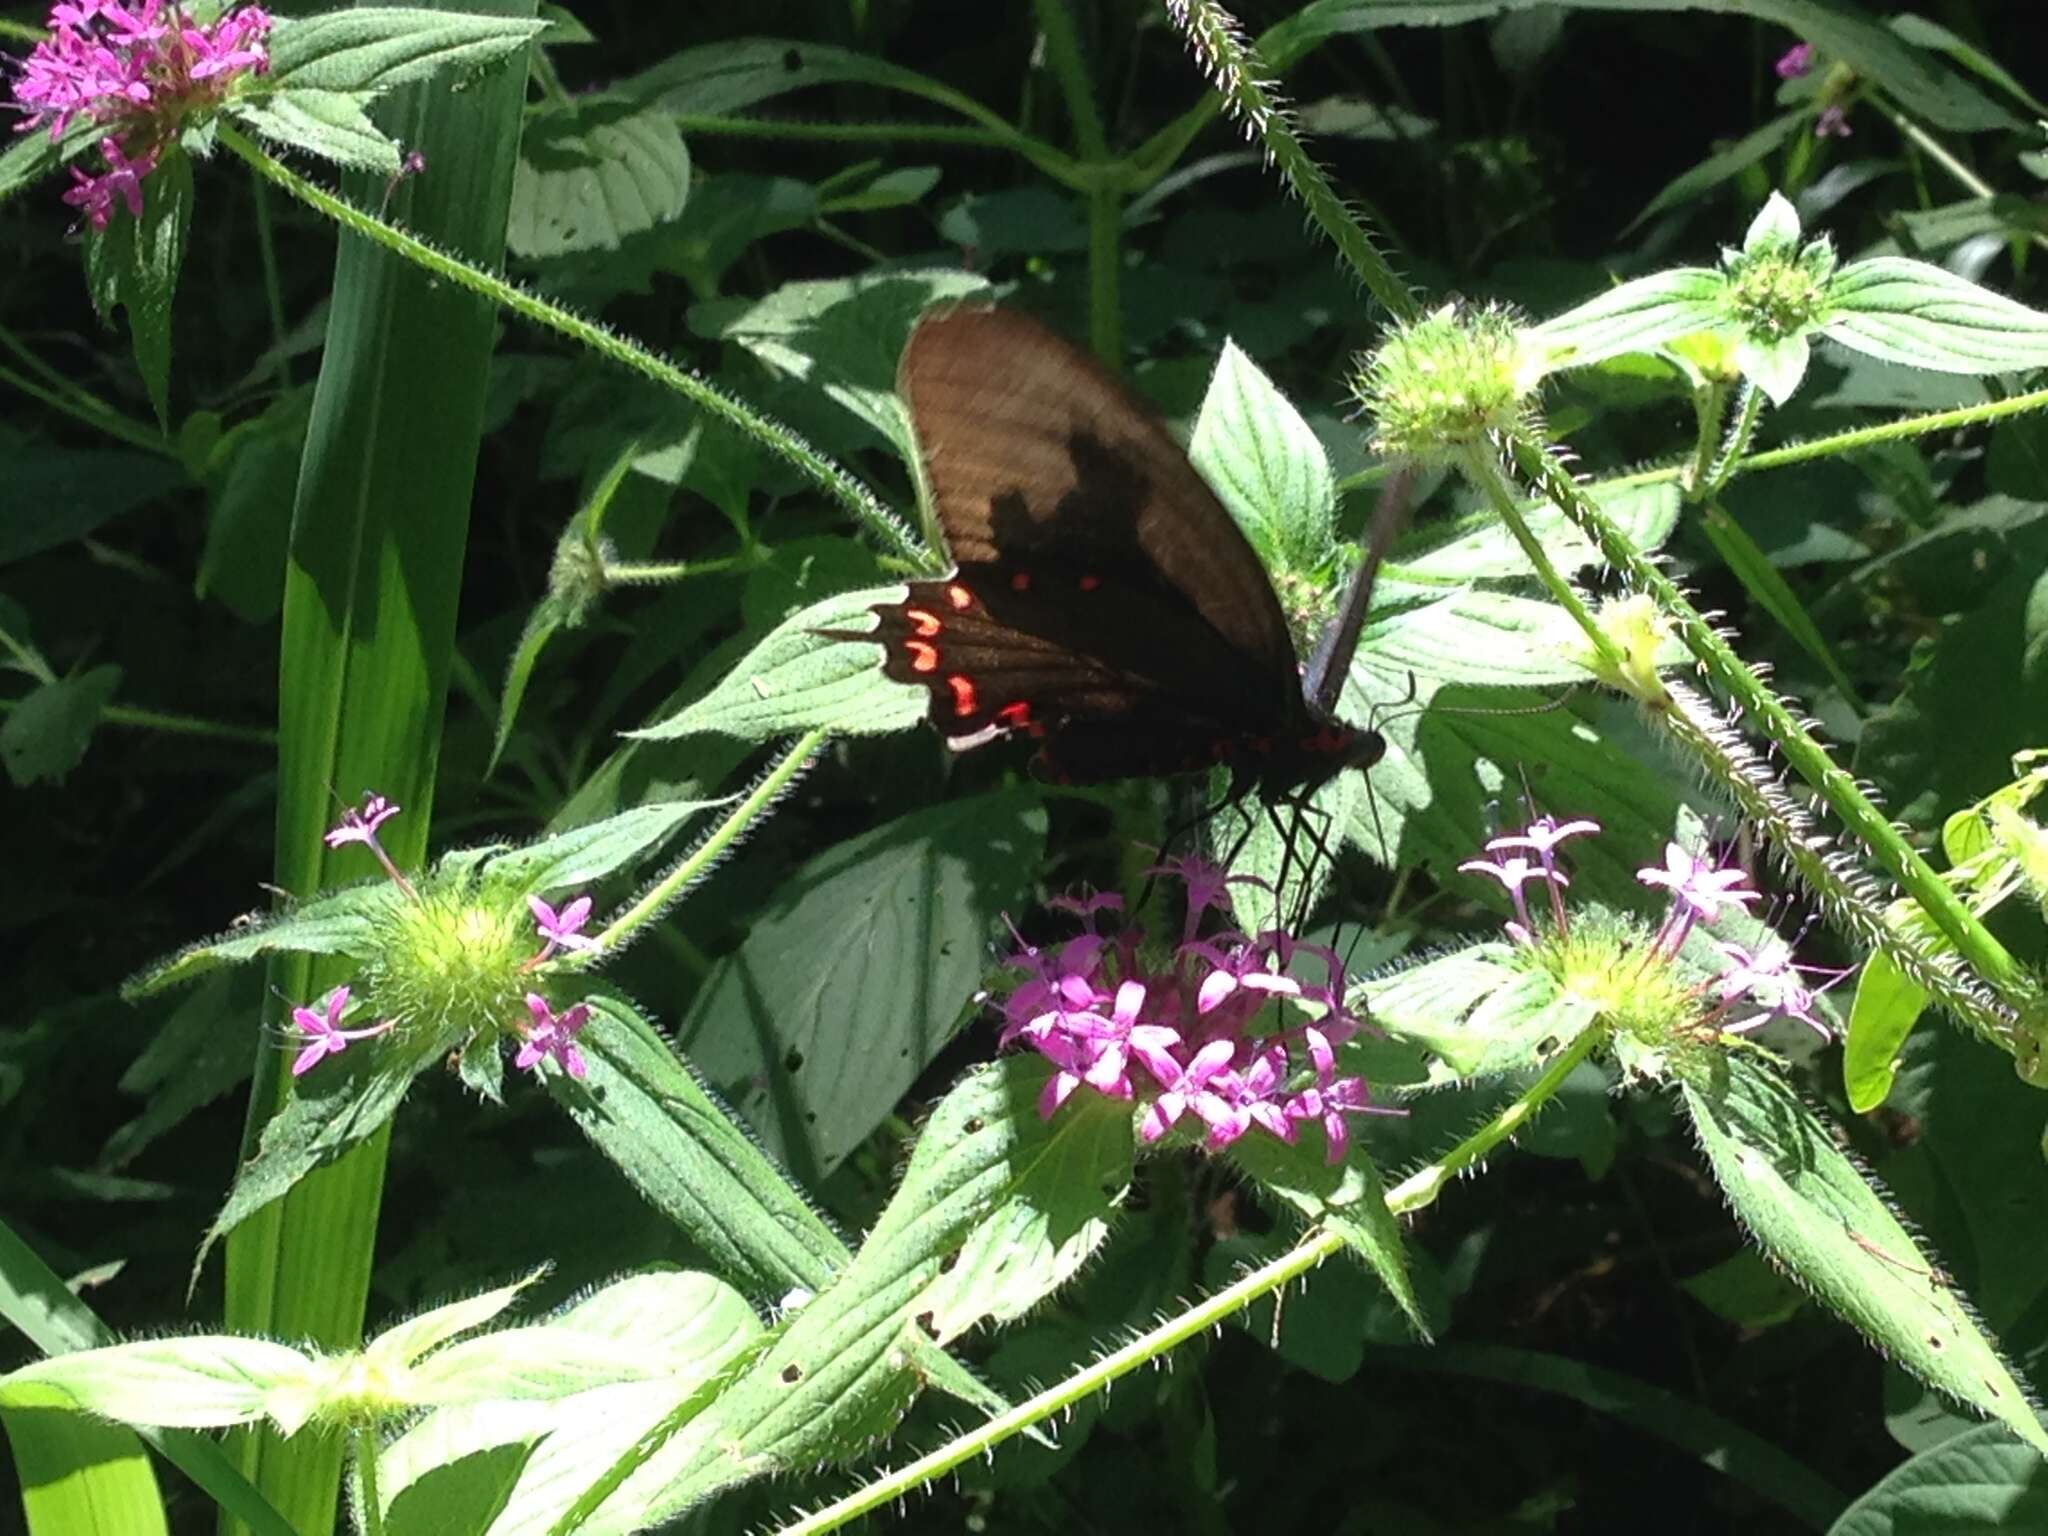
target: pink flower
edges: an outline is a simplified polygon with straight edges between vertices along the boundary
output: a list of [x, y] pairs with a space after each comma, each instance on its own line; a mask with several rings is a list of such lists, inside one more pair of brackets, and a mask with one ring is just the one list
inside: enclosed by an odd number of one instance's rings
[[589, 1021], [591, 1011], [587, 1004], [578, 1003], [557, 1016], [544, 998], [530, 992], [526, 997], [531, 1022], [523, 1028], [523, 1043], [515, 1059], [515, 1067], [520, 1070], [537, 1070], [542, 1060], [551, 1059], [572, 1078], [580, 1080], [586, 1076], [588, 1066], [573, 1039]]
[[127, 159], [113, 138], [102, 139], [99, 148], [110, 169], [97, 176], [89, 175], [74, 165], [67, 169], [75, 184], [61, 196], [64, 202], [79, 209], [95, 229], [107, 228], [115, 197], [121, 198], [131, 216], [140, 219], [143, 208], [141, 182], [155, 166], [154, 153], [133, 161]]
[[293, 1009], [293, 1022], [309, 1042], [294, 1060], [291, 1070], [293, 1077], [302, 1076], [328, 1056], [340, 1054], [351, 1041], [374, 1037], [393, 1029], [395, 1021], [386, 1021], [364, 1029], [348, 1030], [340, 1027], [340, 1022], [349, 1000], [350, 988], [341, 985], [330, 993], [319, 1011], [303, 1007]]
[[1740, 868], [1720, 867], [1711, 860], [1695, 856], [1674, 842], [1667, 844], [1664, 866], [1639, 869], [1636, 879], [1644, 885], [1667, 888], [1671, 893], [1673, 905], [1652, 947], [1667, 956], [1676, 956], [1696, 920], [1716, 921], [1725, 906], [1739, 906], [1762, 899], [1757, 891], [1740, 889], [1749, 878]]
[[[1850, 969], [1832, 969], [1794, 964], [1790, 948], [1780, 945], [1768, 951], [1753, 952], [1741, 946], [1716, 940], [1716, 946], [1733, 965], [1713, 982], [1721, 1002], [1713, 1017], [1717, 1019], [1745, 1000], [1760, 1010], [1737, 1022], [1720, 1026], [1729, 1034], [1749, 1033], [1776, 1017], [1794, 1018], [1816, 1032], [1824, 1042], [1833, 1039], [1832, 1031], [1812, 1013], [1818, 996], [1850, 973]], [[1816, 989], [1805, 986], [1803, 975], [1823, 975], [1829, 979]]]
[[593, 902], [589, 896], [578, 897], [558, 911], [536, 895], [529, 895], [526, 902], [535, 919], [539, 937], [544, 941], [544, 948], [532, 963], [536, 964], [547, 959], [558, 949], [573, 951], [588, 951], [596, 948], [596, 940], [580, 934], [591, 914]]
[[1780, 79], [1787, 80], [1808, 74], [1813, 65], [1815, 50], [1810, 42], [1800, 42], [1788, 50], [1775, 61], [1774, 70]]
[[401, 813], [402, 807], [392, 804], [383, 795], [366, 794], [363, 811], [344, 810], [338, 823], [323, 836], [328, 848], [339, 848], [350, 842], [360, 842], [368, 846], [376, 847], [376, 831], [385, 822]]
[[1845, 110], [1840, 104], [1826, 106], [1815, 119], [1813, 134], [1815, 138], [1847, 138], [1853, 131], [1848, 124]]
[[[1140, 1139], [1156, 1142], [1190, 1114], [1206, 1127], [1205, 1146], [1222, 1149], [1255, 1128], [1286, 1142], [1296, 1137], [1285, 1094], [1293, 1081], [1332, 1079], [1339, 1046], [1363, 1026], [1344, 1006], [1344, 972], [1334, 952], [1277, 930], [1254, 939], [1229, 931], [1194, 937], [1206, 916], [1222, 908], [1227, 885], [1221, 871], [1195, 860], [1175, 860], [1150, 873], [1182, 881], [1192, 916], [1181, 941], [1162, 964], [1144, 958], [1140, 931], [1096, 932], [1097, 914], [1114, 909], [1103, 897], [1054, 905], [1078, 914], [1091, 929], [1051, 950], [1021, 943], [1008, 962], [1022, 977], [999, 1005], [1004, 1022], [999, 1043], [1033, 1048], [1055, 1067], [1040, 1098], [1039, 1113], [1047, 1119], [1084, 1088], [1106, 1099], [1136, 1101]], [[1291, 970], [1302, 954], [1321, 962], [1322, 981], [1303, 980]]]

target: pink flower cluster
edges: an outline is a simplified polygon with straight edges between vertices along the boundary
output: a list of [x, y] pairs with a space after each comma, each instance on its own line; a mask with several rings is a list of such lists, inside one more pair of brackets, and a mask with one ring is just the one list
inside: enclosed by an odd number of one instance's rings
[[114, 0], [77, 0], [53, 5], [48, 18], [49, 36], [22, 62], [13, 85], [14, 101], [27, 111], [22, 132], [48, 122], [53, 140], [76, 118], [85, 117], [109, 130], [98, 146], [108, 168], [97, 176], [72, 167], [73, 186], [63, 197], [99, 229], [107, 226], [116, 197], [138, 218], [142, 208], [141, 186], [183, 118], [218, 105], [235, 77], [268, 68], [264, 42], [273, 21], [256, 5], [232, 10], [209, 25], [193, 25], [175, 0], [140, 0], [129, 6]]
[[[1086, 931], [1050, 951], [1025, 944], [1007, 960], [1024, 978], [1003, 1002], [1002, 1045], [1025, 1042], [1056, 1066], [1038, 1107], [1047, 1119], [1082, 1086], [1109, 1098], [1141, 1102], [1140, 1138], [1153, 1143], [1190, 1113], [1206, 1127], [1205, 1146], [1216, 1151], [1255, 1128], [1292, 1144], [1303, 1121], [1321, 1122], [1330, 1163], [1342, 1162], [1348, 1148], [1350, 1112], [1397, 1113], [1375, 1105], [1362, 1078], [1337, 1074], [1336, 1047], [1363, 1027], [1343, 1004], [1343, 970], [1334, 953], [1277, 930], [1252, 938], [1234, 930], [1199, 936], [1205, 914], [1229, 908], [1225, 878], [1211, 866], [1189, 858], [1155, 871], [1184, 883], [1187, 914], [1181, 941], [1155, 970], [1146, 968], [1143, 931], [1128, 926], [1113, 934], [1100, 931], [1097, 914], [1122, 908], [1114, 894], [1055, 902], [1080, 915]], [[1322, 984], [1303, 983], [1288, 972], [1298, 954], [1313, 956], [1325, 970]], [[1282, 1008], [1300, 1009], [1302, 1017], [1290, 1023]]]

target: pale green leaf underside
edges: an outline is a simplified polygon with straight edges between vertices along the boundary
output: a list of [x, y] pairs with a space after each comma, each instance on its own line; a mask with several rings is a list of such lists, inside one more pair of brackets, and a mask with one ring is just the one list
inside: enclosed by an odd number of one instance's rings
[[1933, 265], [1902, 258], [1882, 257], [1855, 263], [1838, 272], [1828, 288], [1829, 312], [1820, 327], [1823, 333], [1844, 346], [1890, 361], [1941, 372], [1986, 373], [2026, 370], [2048, 365], [2048, 316]]

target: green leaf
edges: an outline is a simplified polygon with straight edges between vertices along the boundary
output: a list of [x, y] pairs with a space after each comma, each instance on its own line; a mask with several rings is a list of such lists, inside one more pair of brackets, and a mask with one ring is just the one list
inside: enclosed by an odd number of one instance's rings
[[691, 158], [671, 113], [638, 110], [618, 100], [585, 100], [529, 118], [523, 132], [513, 186], [507, 242], [514, 255], [542, 259], [578, 251], [616, 249], [624, 238], [676, 219], [682, 214], [690, 188]]
[[450, 70], [472, 72], [517, 50], [545, 29], [545, 23], [525, 18], [411, 8], [367, 6], [297, 18], [278, 18], [269, 36], [270, 64], [267, 81], [275, 89], [378, 93]]
[[815, 728], [859, 734], [881, 734], [904, 729], [926, 717], [930, 698], [924, 689], [889, 680], [880, 669], [880, 642], [827, 637], [823, 632], [848, 626], [862, 631], [873, 627], [873, 606], [904, 600], [905, 588], [901, 584], [840, 594], [817, 603], [782, 622], [703, 697], [666, 719], [625, 735], [658, 741], [709, 731], [755, 742]]
[[948, 104], [963, 104], [966, 99], [930, 78], [870, 56], [801, 39], [745, 38], [682, 50], [618, 86], [619, 94], [683, 115], [726, 116], [787, 93], [823, 85], [849, 83], [877, 85]]
[[193, 201], [191, 160], [181, 149], [166, 148], [144, 187], [141, 218], [130, 217], [123, 206], [102, 230], [89, 227], [86, 242], [86, 278], [96, 311], [103, 321], [110, 321], [117, 306], [125, 312], [137, 366], [161, 427], [168, 430], [172, 305], [183, 260]]
[[716, 965], [678, 1029], [678, 1037], [708, 1080], [730, 1089], [737, 1107], [771, 1150], [784, 1158], [807, 1185], [831, 1170], [879, 1124], [946, 1041], [986, 975], [988, 946], [1004, 914], [1026, 906], [1045, 835], [1045, 813], [1035, 790], [1017, 790], [965, 799], [906, 815], [825, 852], [797, 870], [771, 907], [752, 923], [739, 950]]
[[[1382, 579], [1389, 582], [1463, 582], [1493, 578], [1530, 579], [1529, 559], [1498, 518], [1489, 513], [1461, 520], [1433, 535], [1425, 548], [1421, 534], [1399, 547], [1399, 558], [1387, 561]], [[1590, 487], [1602, 512], [1622, 530], [1638, 550], [1660, 549], [1677, 525], [1683, 503], [1675, 480], [1639, 485]], [[1554, 503], [1524, 503], [1520, 512], [1552, 560], [1563, 570], [1604, 564], [1604, 558]]]
[[77, 676], [43, 684], [24, 696], [0, 724], [0, 762], [17, 788], [41, 782], [59, 783], [81, 762], [103, 712], [121, 683], [122, 668], [105, 664]]
[[[416, 1076], [437, 1062], [434, 1054], [406, 1053], [396, 1032], [320, 1062], [318, 1071], [299, 1078], [282, 1108], [265, 1122], [255, 1153], [240, 1162], [225, 1201], [202, 1241], [192, 1269], [195, 1279], [215, 1243], [259, 1210], [286, 1195], [303, 1178], [371, 1138], [391, 1120]], [[496, 1049], [495, 1040], [471, 1045], [471, 1049]]]
[[874, 211], [911, 206], [920, 201], [938, 185], [942, 175], [940, 168], [929, 166], [907, 166], [880, 171], [843, 184], [843, 178], [834, 177], [828, 189], [820, 187], [820, 212], [828, 215]]
[[60, 164], [69, 161], [100, 138], [104, 130], [90, 115], [83, 115], [73, 121], [54, 142], [46, 126], [15, 136], [15, 142], [0, 154], [0, 204]]
[[1134, 1158], [1133, 1119], [1127, 1105], [1083, 1093], [1054, 1114], [1063, 1122], [1036, 1157], [1017, 1157], [1017, 1177], [1003, 1200], [978, 1223], [918, 1302], [919, 1329], [943, 1347], [982, 1322], [1008, 1323], [1021, 1317], [1055, 1291], [1094, 1254], [1110, 1230], [1112, 1215], [1128, 1191]]
[[1834, 685], [1852, 705], [1862, 709], [1859, 693], [1836, 659], [1824, 636], [1776, 565], [1717, 500], [1706, 507], [1699, 526], [1748, 593], [1826, 671]]
[[1417, 1333], [1428, 1339], [1430, 1332], [1412, 1284], [1398, 1220], [1387, 1207], [1385, 1183], [1376, 1165], [1355, 1135], [1343, 1162], [1331, 1166], [1319, 1125], [1292, 1144], [1256, 1132], [1241, 1138], [1230, 1147], [1229, 1158], [1258, 1185], [1302, 1214], [1310, 1222], [1334, 1230], [1381, 1281]]
[[1820, 326], [1822, 333], [1844, 346], [1885, 360], [1936, 371], [1967, 374], [2018, 371], [2048, 365], [2048, 316], [1933, 265], [1901, 258], [1882, 257], [1848, 264], [1837, 273], [1828, 288], [1826, 317]]
[[682, 824], [700, 812], [724, 801], [663, 801], [639, 806], [518, 848], [490, 852], [483, 862], [486, 873], [495, 882], [507, 882], [536, 893], [591, 883], [651, 856]]
[[161, 500], [190, 482], [181, 466], [170, 457], [103, 447], [88, 450], [68, 449], [23, 437], [0, 424], [0, 459], [8, 468], [0, 480], [0, 566], [86, 536], [106, 522]]
[[301, 1351], [266, 1340], [215, 1335], [145, 1340], [48, 1356], [0, 1377], [0, 1403], [24, 1400], [39, 1407], [34, 1396], [22, 1397], [24, 1388], [42, 1387], [58, 1389], [76, 1406], [108, 1419], [134, 1426], [201, 1429], [249, 1423], [263, 1416], [268, 1390], [280, 1380], [303, 1376], [312, 1363]]
[[681, 1468], [655, 1509], [660, 1519], [744, 1478], [848, 1455], [895, 1421], [917, 1388], [904, 1341], [950, 1256], [975, 1240], [976, 1229], [1015, 1203], [1020, 1191], [1043, 1180], [1046, 1162], [1081, 1166], [1087, 1153], [1069, 1161], [1065, 1146], [1074, 1139], [1113, 1156], [1099, 1171], [1104, 1193], [1129, 1175], [1110, 1140], [1090, 1121], [1095, 1114], [1125, 1116], [1120, 1105], [1104, 1104], [1079, 1113], [1072, 1103], [1047, 1122], [1036, 1111], [1050, 1065], [1024, 1054], [975, 1068], [937, 1105], [913, 1152], [904, 1180], [852, 1263], [834, 1283], [791, 1316], [771, 1345], [705, 1417], [703, 1441]]
[[210, 494], [206, 541], [194, 582], [197, 595], [215, 597], [248, 623], [266, 623], [275, 618], [281, 604], [291, 508], [294, 501], [311, 391], [299, 388], [284, 395], [253, 420], [239, 424], [209, 449], [205, 468]]
[[759, 299], [714, 300], [692, 306], [688, 321], [695, 334], [740, 345], [777, 373], [805, 383], [867, 425], [909, 463], [916, 457], [907, 417], [895, 393], [896, 368], [911, 327], [925, 308], [987, 291], [986, 279], [961, 271], [905, 269], [869, 273], [850, 278], [788, 283]]
[[558, 1073], [546, 1076], [547, 1089], [597, 1148], [612, 1160], [648, 1201], [677, 1225], [723, 1273], [756, 1297], [779, 1298], [796, 1289], [821, 1290], [848, 1258], [845, 1246], [801, 1194], [713, 1098], [685, 1060], [624, 1000], [602, 994], [588, 998], [593, 1017], [579, 1036], [589, 1075], [581, 1082]]
[[1449, 1070], [1431, 1072], [1435, 1081], [1499, 1075], [1542, 1064], [1578, 1035], [1597, 1013], [1596, 1005], [1560, 992], [1552, 976], [1514, 964], [1514, 953], [1506, 944], [1488, 942], [1453, 951], [1367, 983], [1365, 995], [1373, 1022], [1396, 1037], [1423, 1045]]
[[396, 888], [381, 880], [314, 898], [267, 920], [261, 920], [214, 939], [201, 941], [123, 984], [123, 995], [133, 1001], [224, 967], [264, 956], [291, 953], [352, 956], [362, 960], [372, 955], [376, 918], [402, 898]]
[[[613, 1281], [546, 1323], [506, 1331], [500, 1347], [540, 1355], [554, 1341], [567, 1353], [596, 1359], [638, 1357], [642, 1380], [623, 1372], [617, 1381], [546, 1401], [528, 1400], [516, 1415], [488, 1402], [437, 1409], [412, 1426], [380, 1454], [380, 1481], [390, 1536], [438, 1536], [457, 1531], [549, 1531], [598, 1475], [695, 1399], [707, 1400], [732, 1365], [758, 1346], [764, 1330], [745, 1299], [730, 1287], [702, 1273], [656, 1272]], [[672, 1441], [605, 1501], [599, 1518], [581, 1530], [616, 1532], [639, 1529], [652, 1498], [670, 1473], [661, 1458], [681, 1455], [697, 1442], [687, 1436]], [[443, 1469], [467, 1465], [468, 1475], [450, 1481]], [[491, 1523], [498, 1506], [506, 1511], [503, 1523]]]
[[1727, 313], [1722, 304], [1728, 283], [1724, 274], [1710, 269], [1678, 268], [1624, 283], [1524, 332], [1524, 345], [1544, 373], [1584, 366], [1627, 353], [1651, 351], [1670, 340], [1726, 324]]
[[1336, 503], [1335, 482], [1325, 453], [1314, 431], [1260, 369], [1232, 342], [1225, 342], [1191, 435], [1188, 457], [1244, 531], [1263, 564], [1284, 571], [1306, 571], [1325, 561], [1330, 551]]
[[1896, 1468], [1852, 1504], [1829, 1529], [1828, 1536], [1991, 1536], [1996, 1533], [2048, 1528], [2048, 1472], [2038, 1451], [2017, 1440], [2002, 1425], [1978, 1425], [1918, 1454]]
[[96, 1163], [109, 1171], [117, 1171], [190, 1116], [248, 1078], [254, 1053], [261, 1048], [261, 977], [250, 971], [210, 978], [183, 999], [122, 1074], [117, 1085], [123, 1095], [148, 1097], [142, 1111], [110, 1134]]
[[947, 244], [974, 251], [981, 261], [1009, 255], [1042, 255], [1085, 251], [1088, 243], [1087, 205], [1083, 199], [1055, 187], [1040, 184], [967, 195], [952, 204], [940, 218], [937, 232]]
[[1809, 123], [1810, 114], [1803, 110], [1781, 115], [1699, 162], [1664, 185], [1624, 228], [1624, 235], [1663, 212], [1697, 200], [1710, 190], [1733, 180], [1764, 160]]
[[400, 172], [402, 157], [399, 146], [370, 120], [365, 110], [374, 97], [372, 92], [293, 86], [262, 98], [235, 102], [228, 107], [229, 114], [272, 143], [295, 148], [346, 167], [394, 177]]
[[2048, 1454], [2048, 1437], [1992, 1340], [1976, 1324], [1963, 1298], [1894, 1216], [1884, 1193], [1837, 1143], [1834, 1133], [1773, 1071], [1745, 1053], [1719, 1057], [1711, 1083], [1686, 1085], [1683, 1096], [1714, 1172], [1736, 1213], [1775, 1260], [1897, 1362], [1941, 1391], [2008, 1425], [2031, 1445]]
[[[1491, 591], [1469, 591], [1436, 597], [1434, 590], [1384, 578], [1375, 591], [1375, 609], [1422, 597], [1421, 604], [1392, 615], [1376, 616], [1361, 638], [1360, 652], [1370, 651], [1374, 669], [1389, 676], [1409, 672], [1436, 682], [1522, 687], [1578, 683], [1587, 680], [1585, 632], [1556, 603]], [[1669, 661], [1682, 659], [1682, 650], [1674, 649]]]
[[83, 1536], [166, 1536], [165, 1505], [148, 1452], [133, 1432], [54, 1405], [65, 1398], [54, 1389], [47, 1389], [54, 1403], [47, 1407], [14, 1406], [0, 1413], [18, 1477], [20, 1508], [27, 1532]]
[[1926, 1007], [1929, 994], [1901, 972], [1884, 951], [1871, 951], [1859, 976], [1845, 1031], [1842, 1075], [1850, 1109], [1865, 1114], [1882, 1104], [1890, 1094], [1896, 1074], [1898, 1053]]

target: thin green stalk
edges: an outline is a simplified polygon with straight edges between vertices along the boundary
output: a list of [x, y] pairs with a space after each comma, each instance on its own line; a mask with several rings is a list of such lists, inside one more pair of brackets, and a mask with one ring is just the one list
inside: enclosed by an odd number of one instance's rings
[[1681, 485], [1698, 486], [1705, 482], [1714, 461], [1717, 446], [1721, 439], [1720, 426], [1729, 388], [1725, 382], [1714, 380], [1694, 396], [1696, 415], [1696, 441], [1691, 467], [1680, 476]]
[[825, 741], [830, 733], [816, 728], [802, 736], [762, 779], [721, 825], [613, 919], [582, 958], [587, 959], [609, 953], [613, 947], [664, 908], [666, 904], [714, 864], [723, 853], [795, 778]]
[[1411, 322], [1421, 314], [1418, 300], [1383, 256], [1296, 135], [1287, 113], [1264, 80], [1264, 65], [1230, 13], [1212, 0], [1168, 0], [1167, 11], [1226, 105], [1250, 137], [1266, 150], [1282, 177], [1361, 281], [1397, 322]]
[[154, 430], [132, 423], [102, 403], [74, 389], [50, 389], [11, 369], [0, 365], [0, 382], [31, 398], [104, 434], [167, 458], [176, 458], [175, 451], [162, 435]]
[[268, 728], [236, 725], [163, 711], [111, 704], [101, 712], [100, 719], [105, 724], [220, 741], [274, 747], [277, 741], [277, 732]]
[[1120, 192], [1107, 187], [1095, 190], [1089, 197], [1089, 310], [1091, 347], [1098, 360], [1113, 372], [1122, 371], [1122, 334], [1120, 283], [1122, 263], [1121, 241], [1123, 202]]
[[1745, 381], [1742, 387], [1741, 401], [1736, 418], [1729, 431], [1720, 453], [1702, 481], [1695, 480], [1692, 499], [1696, 501], [1710, 496], [1724, 485], [1748, 449], [1760, 417], [1764, 394], [1753, 382]]
[[262, 177], [252, 173], [251, 188], [256, 224], [257, 245], [267, 316], [271, 329], [273, 359], [272, 376], [275, 387], [281, 392], [290, 386], [289, 359], [286, 343], [288, 330], [283, 301], [281, 279], [275, 244], [275, 233], [267, 186]]
[[728, 137], [781, 141], [919, 143], [998, 149], [1014, 149], [1014, 135], [1000, 134], [988, 129], [961, 125], [887, 122], [849, 123], [678, 114], [674, 120], [685, 138]]
[[416, 264], [439, 279], [476, 294], [530, 322], [571, 339], [675, 393], [741, 431], [799, 469], [854, 517], [904, 556], [929, 568], [932, 556], [903, 522], [894, 516], [864, 484], [815, 449], [796, 432], [759, 414], [692, 372], [632, 342], [436, 248], [332, 195], [282, 164], [225, 121], [219, 127], [219, 141], [288, 193], [356, 234]]
[[385, 1529], [378, 1480], [376, 1431], [370, 1427], [354, 1431], [357, 1466], [361, 1482], [362, 1514], [366, 1536], [384, 1536]]
[[603, 569], [604, 582], [614, 586], [663, 584], [690, 577], [757, 568], [767, 562], [767, 550], [755, 551], [711, 559], [667, 562], [615, 562], [606, 564]]
[[[1898, 132], [1973, 196], [1989, 199], [1996, 195], [1996, 190], [1943, 144], [1901, 111], [1877, 95], [1871, 95], [1864, 100], [1889, 119]], [[2037, 230], [2015, 231], [2038, 248], [2048, 249], [2048, 236]]]
[[[1540, 442], [1520, 435], [1510, 442], [1515, 464], [1539, 493], [1557, 505], [1633, 588], [1650, 595], [1709, 679], [1737, 704], [1907, 892], [1919, 902], [1942, 933], [2007, 1007], [2028, 1018], [2029, 1035], [2040, 1027], [2030, 1017], [2038, 1005], [2034, 992], [2014, 958], [1972, 914], [1799, 722], [1742, 661], [1661, 570], [1647, 561]], [[1567, 605], [1591, 638], [1599, 629], [1581, 605]], [[1520, 522], [1520, 513], [1503, 487], [1504, 519]]]
[[1113, 164], [1090, 78], [1066, 0], [1034, 0], [1048, 64], [1060, 86], [1082, 165], [1100, 177], [1088, 192], [1089, 222], [1089, 314], [1091, 347], [1100, 363], [1115, 372], [1122, 364], [1120, 276], [1123, 203], [1120, 168]]
[[[825, 1507], [780, 1528], [776, 1536], [818, 1536], [904, 1496], [1037, 1423], [1053, 1417], [1209, 1329], [1219, 1327], [1253, 1303], [1301, 1277], [1344, 1250], [1344, 1239], [1328, 1231], [1311, 1229], [1294, 1248], [1141, 1335], [1063, 1381], [1019, 1403], [962, 1436]], [[1456, 1174], [1472, 1167], [1525, 1126], [1555, 1094], [1568, 1076], [1605, 1039], [1605, 1027], [1596, 1022], [1581, 1032], [1530, 1088], [1431, 1166], [1387, 1192], [1387, 1207], [1398, 1215], [1427, 1207]]]

